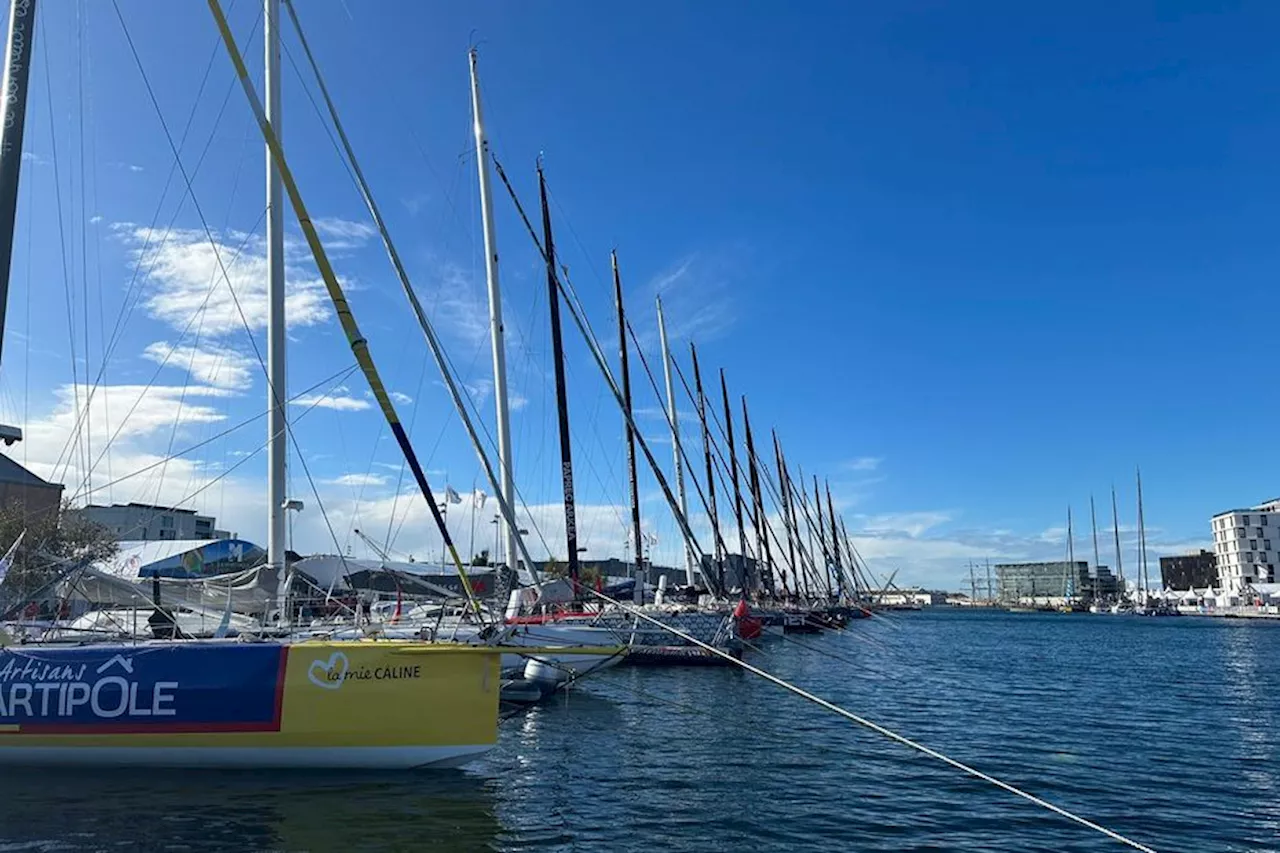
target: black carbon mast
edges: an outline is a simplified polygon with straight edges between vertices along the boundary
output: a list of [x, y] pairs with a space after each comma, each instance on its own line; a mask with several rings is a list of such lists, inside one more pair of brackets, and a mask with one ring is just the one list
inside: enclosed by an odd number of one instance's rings
[[768, 539], [769, 531], [755, 449], [748, 411], [746, 397], [742, 396], [742, 404], [745, 438], [748, 457], [748, 468], [749, 480], [754, 506], [754, 525], [757, 537], [757, 558], [759, 562], [760, 581], [763, 592], [770, 597], [776, 597], [774, 578], [772, 552]]
[[824, 482], [828, 511], [828, 519], [831, 530], [831, 544], [838, 589], [844, 593], [845, 580], [843, 562], [841, 555], [840, 536], [830, 490], [829, 481]]
[[715, 486], [715, 474], [713, 466], [711, 438], [708, 426], [706, 399], [703, 388], [697, 354], [696, 345], [691, 342], [690, 347], [697, 399], [697, 405], [703, 440], [710, 519], [715, 547], [715, 564], [718, 592], [722, 595], [726, 593], [724, 563], [726, 549], [719, 531]]
[[741, 592], [744, 597], [749, 595], [752, 587], [752, 580], [748, 565], [747, 545], [744, 527], [743, 506], [740, 485], [739, 470], [734, 439], [732, 411], [729, 400], [724, 370], [719, 371], [725, 421], [726, 441], [728, 445], [730, 474], [734, 500], [734, 510], [740, 548], [740, 572]]
[[620, 381], [623, 400], [627, 454], [628, 479], [635, 564], [634, 578], [636, 584], [634, 598], [637, 602], [643, 601], [643, 579], [646, 575], [644, 564], [643, 539], [641, 528], [636, 458], [635, 430], [632, 425], [632, 401], [626, 333], [626, 321], [616, 251], [612, 251], [611, 258], [619, 332], [620, 362]]
[[555, 254], [544, 172], [540, 161], [537, 168], [539, 185], [548, 291], [562, 473], [563, 498], [565, 519], [568, 576], [573, 588], [574, 603], [581, 603], [580, 573], [569, 424], [566, 382], [557, 278], [555, 268]]

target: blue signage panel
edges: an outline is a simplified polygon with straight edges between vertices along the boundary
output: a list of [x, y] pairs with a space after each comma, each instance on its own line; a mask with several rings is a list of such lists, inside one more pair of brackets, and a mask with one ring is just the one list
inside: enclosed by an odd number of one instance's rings
[[287, 648], [281, 644], [179, 643], [150, 645], [107, 645], [65, 649], [8, 647], [0, 650], [0, 731], [11, 733], [151, 733], [279, 731]]

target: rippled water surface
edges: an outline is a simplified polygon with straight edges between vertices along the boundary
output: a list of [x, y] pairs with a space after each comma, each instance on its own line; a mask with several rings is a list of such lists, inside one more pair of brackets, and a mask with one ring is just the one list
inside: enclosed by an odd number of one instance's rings
[[[468, 770], [398, 776], [287, 774], [14, 772], [0, 776], [0, 851], [107, 850], [259, 851], [541, 850], [1108, 851], [1125, 847], [871, 733], [742, 672], [717, 669], [618, 669], [591, 680], [566, 698], [504, 722], [499, 748]], [[837, 703], [1163, 851], [1280, 851], [1280, 625], [1186, 618], [1154, 619], [1097, 615], [1020, 615], [939, 610], [857, 622], [847, 632], [773, 643], [750, 660]]]

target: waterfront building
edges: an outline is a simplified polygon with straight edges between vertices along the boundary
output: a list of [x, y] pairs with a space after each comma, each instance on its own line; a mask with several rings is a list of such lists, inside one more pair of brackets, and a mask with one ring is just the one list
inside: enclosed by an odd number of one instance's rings
[[23, 505], [25, 516], [34, 520], [58, 516], [64, 486], [61, 484], [51, 483], [44, 480], [7, 456], [0, 454], [0, 506]]
[[1027, 600], [1049, 603], [1072, 598], [1087, 599], [1116, 597], [1119, 591], [1117, 579], [1107, 567], [1101, 565], [1092, 572], [1086, 560], [1068, 564], [1068, 560], [998, 564], [993, 565], [997, 580], [997, 596], [1001, 601], [1014, 602]]
[[1250, 508], [1229, 510], [1214, 515], [1211, 520], [1214, 543], [1214, 553], [1219, 582], [1224, 593], [1231, 598], [1241, 596], [1247, 587], [1257, 583], [1271, 583], [1276, 581], [1276, 569], [1280, 539], [1277, 529], [1280, 524], [1280, 499], [1274, 499]]
[[1219, 573], [1215, 553], [1201, 549], [1198, 553], [1161, 557], [1159, 558], [1162, 586], [1165, 590], [1186, 591], [1198, 589], [1215, 588], [1219, 586]]
[[1122, 591], [1118, 579], [1107, 566], [1098, 566], [1079, 574], [1077, 582], [1076, 596], [1085, 600], [1107, 600], [1118, 599]]
[[127, 504], [113, 504], [108, 506], [91, 504], [77, 511], [87, 520], [101, 525], [122, 540], [131, 541], [232, 539], [237, 535], [217, 528], [216, 518], [197, 514], [194, 510], [132, 502]]
[[[598, 559], [580, 558], [580, 570], [585, 574], [601, 578], [604, 583], [609, 584], [633, 578], [636, 570], [635, 562], [614, 557]], [[685, 567], [679, 568], [646, 563], [639, 568], [644, 582], [656, 588], [661, 577], [666, 576], [668, 586], [672, 587], [685, 584]], [[564, 569], [564, 561], [533, 561], [540, 574], [553, 574]]]

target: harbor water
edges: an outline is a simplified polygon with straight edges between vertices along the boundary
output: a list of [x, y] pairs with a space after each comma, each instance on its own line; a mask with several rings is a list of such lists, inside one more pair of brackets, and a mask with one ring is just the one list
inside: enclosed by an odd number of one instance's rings
[[[203, 851], [609, 850], [1100, 851], [1126, 849], [1117, 843], [881, 737], [739, 670], [621, 668], [592, 679], [568, 695], [504, 722], [499, 748], [467, 770], [403, 775], [109, 771], [5, 771], [0, 778], [0, 851], [161, 850]], [[1162, 851], [1280, 851], [1280, 624], [1219, 619], [1007, 613], [937, 609], [854, 622], [846, 632], [772, 642], [751, 661], [875, 721]]]

